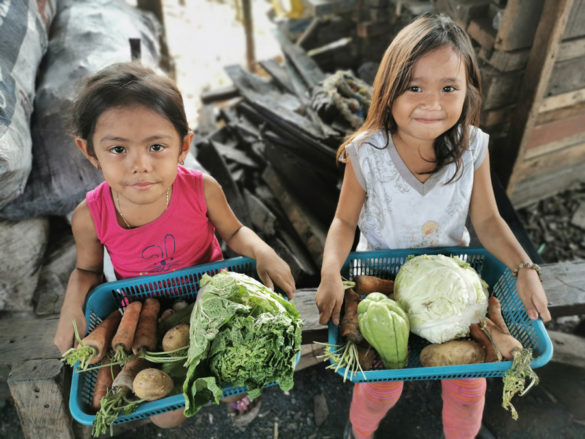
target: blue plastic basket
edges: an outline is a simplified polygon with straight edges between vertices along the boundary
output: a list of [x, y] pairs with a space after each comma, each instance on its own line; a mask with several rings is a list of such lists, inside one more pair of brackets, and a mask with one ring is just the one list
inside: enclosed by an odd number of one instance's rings
[[[435, 248], [357, 252], [351, 253], [342, 269], [342, 275], [351, 280], [358, 275], [371, 275], [386, 279], [394, 279], [399, 269], [410, 255], [433, 254], [442, 254], [450, 256], [456, 256], [469, 263], [489, 285], [490, 293], [500, 300], [503, 316], [512, 335], [521, 342], [523, 346], [533, 350], [532, 368], [539, 368], [551, 360], [553, 352], [552, 343], [541, 320], [530, 320], [516, 290], [516, 281], [511, 272], [507, 267], [482, 248], [454, 247], [450, 248]], [[384, 369], [380, 361], [375, 362], [374, 368], [363, 373], [350, 374], [345, 368], [340, 368], [337, 372], [353, 382], [432, 380], [451, 378], [500, 377], [512, 366], [512, 361], [505, 361], [465, 365], [433, 367], [423, 367], [420, 362], [420, 352], [429, 342], [411, 333], [409, 339], [408, 365], [401, 369]], [[338, 345], [342, 344], [337, 326], [329, 322], [328, 343]]]
[[[194, 301], [198, 292], [200, 279], [205, 273], [213, 275], [224, 269], [245, 274], [258, 279], [256, 271], [256, 262], [252, 259], [244, 257], [237, 257], [227, 260], [204, 264], [175, 271], [170, 273], [140, 277], [101, 284], [89, 293], [85, 306], [85, 316], [88, 323], [88, 332], [92, 330], [106, 317], [117, 308], [123, 308], [127, 303], [126, 297], [137, 299], [149, 297], [166, 298], [170, 300], [183, 299], [189, 302]], [[78, 373], [78, 365], [75, 364], [70, 393], [70, 410], [75, 420], [86, 425], [92, 425], [95, 417], [91, 409], [91, 405], [97, 374], [96, 370]], [[156, 401], [143, 403], [132, 414], [119, 416], [114, 423], [115, 425], [146, 418], [158, 414], [184, 408], [185, 404], [184, 395], [180, 393]], [[241, 387], [223, 387], [224, 397], [245, 393], [248, 389]]]

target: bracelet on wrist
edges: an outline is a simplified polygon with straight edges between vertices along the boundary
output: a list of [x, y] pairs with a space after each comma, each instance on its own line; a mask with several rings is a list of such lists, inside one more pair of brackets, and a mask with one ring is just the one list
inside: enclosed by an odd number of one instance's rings
[[519, 270], [524, 268], [529, 269], [535, 270], [536, 271], [538, 275], [540, 280], [542, 280], [541, 275], [541, 270], [540, 266], [534, 263], [530, 262], [521, 262], [516, 268], [512, 269], [512, 273], [515, 278], [519, 277], [518, 276]]

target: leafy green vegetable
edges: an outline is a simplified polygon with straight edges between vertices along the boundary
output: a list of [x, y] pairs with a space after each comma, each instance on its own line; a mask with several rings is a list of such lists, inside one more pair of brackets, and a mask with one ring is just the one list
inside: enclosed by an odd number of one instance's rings
[[442, 343], [468, 334], [470, 324], [477, 323], [486, 315], [488, 303], [488, 292], [487, 285], [469, 264], [456, 257], [449, 257], [442, 255], [421, 255], [409, 259], [398, 271], [394, 286], [395, 299], [407, 313], [410, 321], [411, 331], [433, 343]]
[[222, 271], [212, 277], [204, 275], [200, 281], [201, 288], [190, 318], [190, 344], [186, 363], [187, 373], [183, 386], [186, 404], [185, 415], [192, 416], [211, 399], [219, 404], [224, 386], [247, 386], [250, 398], [258, 397], [264, 385], [275, 382], [285, 391], [292, 388], [296, 356], [300, 350], [302, 322], [295, 306], [257, 281], [244, 274]]
[[358, 317], [359, 327], [362, 335], [374, 348], [380, 356], [386, 368], [391, 369], [396, 369], [405, 367], [408, 361], [409, 318], [398, 303], [381, 293], [374, 292], [369, 294], [358, 304]]

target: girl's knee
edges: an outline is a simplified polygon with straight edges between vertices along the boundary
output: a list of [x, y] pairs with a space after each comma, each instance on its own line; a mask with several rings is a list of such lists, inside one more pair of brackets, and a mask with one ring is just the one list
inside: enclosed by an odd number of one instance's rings
[[151, 416], [150, 419], [154, 424], [160, 428], [171, 428], [176, 427], [182, 424], [186, 419], [184, 413], [184, 409], [181, 409], [170, 412], [163, 413], [158, 415]]
[[484, 400], [487, 385], [485, 378], [473, 378], [471, 379], [458, 379], [442, 380], [442, 390], [443, 398], [453, 398], [466, 401], [467, 403]]

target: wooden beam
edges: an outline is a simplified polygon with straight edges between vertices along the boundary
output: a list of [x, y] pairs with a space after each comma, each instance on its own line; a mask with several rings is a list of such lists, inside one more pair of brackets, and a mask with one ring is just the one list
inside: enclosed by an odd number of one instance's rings
[[561, 108], [571, 106], [585, 101], [585, 88], [569, 92], [547, 98], [542, 101], [538, 109], [538, 113], [542, 113], [555, 110]]
[[25, 438], [30, 439], [42, 438], [53, 439], [74, 439], [75, 435], [72, 428], [72, 424], [67, 405], [67, 398], [64, 392], [67, 387], [63, 382], [64, 376], [63, 372], [64, 364], [59, 359], [45, 360], [28, 361], [13, 369], [7, 381], [17, 410]]
[[253, 23], [252, 4], [252, 0], [242, 0], [242, 11], [244, 28], [245, 32], [246, 46], [246, 53], [247, 67], [250, 72], [254, 72], [256, 68], [255, 48], [254, 35]]
[[543, 9], [531, 50], [525, 74], [519, 102], [513, 115], [504, 162], [499, 164], [500, 171], [500, 177], [504, 182], [507, 192], [511, 194], [516, 183], [515, 171], [522, 161], [530, 133], [536, 120], [541, 102], [547, 89], [558, 51], [560, 42], [567, 23], [573, 0], [546, 0]]

